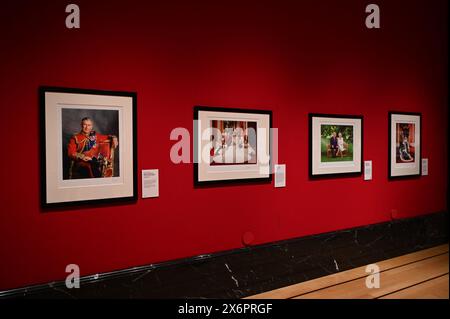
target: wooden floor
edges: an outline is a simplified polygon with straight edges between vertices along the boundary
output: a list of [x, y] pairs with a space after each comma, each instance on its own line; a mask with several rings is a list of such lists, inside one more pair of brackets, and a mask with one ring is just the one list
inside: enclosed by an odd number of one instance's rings
[[372, 275], [366, 272], [366, 266], [360, 267], [323, 277], [248, 297], [247, 299], [379, 299], [449, 299], [449, 246], [447, 244], [375, 263], [379, 268], [380, 288], [367, 288], [366, 283], [367, 276]]

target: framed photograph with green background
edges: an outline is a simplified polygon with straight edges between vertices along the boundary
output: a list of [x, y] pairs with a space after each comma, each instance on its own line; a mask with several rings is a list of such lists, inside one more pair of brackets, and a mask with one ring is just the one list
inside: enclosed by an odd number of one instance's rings
[[363, 137], [363, 117], [354, 115], [309, 114], [309, 149], [310, 153], [309, 170], [310, 177], [341, 175], [357, 175], [362, 173]]
[[421, 176], [421, 113], [389, 112], [389, 152], [389, 178], [393, 178], [413, 176]]

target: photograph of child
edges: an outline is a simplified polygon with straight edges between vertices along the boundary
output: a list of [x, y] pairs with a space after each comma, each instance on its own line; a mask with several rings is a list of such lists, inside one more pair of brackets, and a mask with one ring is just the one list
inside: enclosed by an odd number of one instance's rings
[[396, 163], [405, 163], [414, 162], [415, 158], [415, 125], [410, 123], [397, 123], [396, 128]]

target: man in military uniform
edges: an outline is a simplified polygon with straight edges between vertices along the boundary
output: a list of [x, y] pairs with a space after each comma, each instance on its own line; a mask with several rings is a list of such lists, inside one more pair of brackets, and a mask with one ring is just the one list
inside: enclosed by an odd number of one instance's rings
[[96, 133], [93, 129], [93, 122], [91, 118], [86, 117], [81, 120], [81, 131], [71, 137], [68, 146], [68, 155], [70, 160], [69, 177], [71, 179], [109, 177], [113, 176], [112, 170], [113, 164], [113, 151], [118, 145], [118, 138], [113, 135], [104, 135]]
[[333, 159], [336, 155], [338, 148], [338, 142], [336, 132], [332, 132], [332, 136], [330, 138], [330, 147]]

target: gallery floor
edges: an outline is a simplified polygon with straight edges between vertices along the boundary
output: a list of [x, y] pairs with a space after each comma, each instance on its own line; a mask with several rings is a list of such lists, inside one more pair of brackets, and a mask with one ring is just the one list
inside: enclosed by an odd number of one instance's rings
[[323, 277], [252, 296], [247, 299], [261, 299], [265, 298], [280, 299], [365, 299], [449, 299], [449, 245], [446, 244], [375, 263], [379, 268], [379, 288], [367, 288], [366, 281], [368, 274], [366, 266], [360, 267]]

